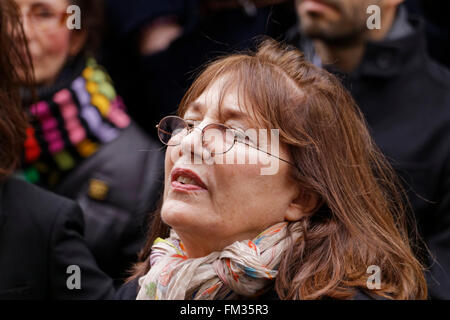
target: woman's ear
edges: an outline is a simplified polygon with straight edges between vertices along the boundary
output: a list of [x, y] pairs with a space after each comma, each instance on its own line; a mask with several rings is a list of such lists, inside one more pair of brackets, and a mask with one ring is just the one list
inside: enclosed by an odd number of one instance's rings
[[320, 201], [319, 196], [315, 193], [302, 190], [298, 192], [298, 193], [288, 206], [288, 209], [285, 214], [285, 220], [295, 222], [293, 221], [297, 221], [306, 216], [309, 216], [315, 212], [318, 207]]
[[74, 30], [76, 31], [72, 31], [71, 40], [69, 51], [69, 55], [72, 56], [77, 56], [81, 51], [85, 45], [87, 40], [87, 36], [88, 36], [87, 32], [83, 30]]

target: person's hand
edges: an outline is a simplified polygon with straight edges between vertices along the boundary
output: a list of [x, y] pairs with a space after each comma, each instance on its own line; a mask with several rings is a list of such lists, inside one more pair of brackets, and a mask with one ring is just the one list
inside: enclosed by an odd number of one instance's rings
[[173, 17], [162, 17], [154, 20], [142, 28], [140, 37], [139, 46], [139, 50], [141, 55], [150, 55], [167, 49], [173, 41], [177, 39], [182, 33], [182, 28]]

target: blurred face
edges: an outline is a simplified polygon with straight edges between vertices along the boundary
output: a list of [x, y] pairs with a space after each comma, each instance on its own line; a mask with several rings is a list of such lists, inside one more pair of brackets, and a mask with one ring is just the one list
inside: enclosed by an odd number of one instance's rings
[[[251, 239], [267, 228], [279, 222], [296, 219], [296, 207], [291, 204], [298, 194], [298, 185], [291, 177], [292, 166], [280, 160], [278, 174], [272, 175], [261, 175], [262, 164], [217, 164], [192, 164], [192, 157], [202, 157], [203, 148], [195, 152], [188, 152], [189, 147], [201, 141], [201, 130], [194, 130], [184, 137], [180, 145], [167, 148], [165, 164], [165, 181], [164, 200], [161, 213], [163, 221], [174, 229], [180, 237], [187, 250], [190, 257], [204, 256], [214, 251], [218, 251], [235, 241]], [[211, 123], [222, 123], [231, 128], [245, 130], [255, 128], [255, 124], [239, 106], [237, 91], [231, 90], [227, 93], [219, 114], [219, 96], [222, 89], [222, 81], [217, 79], [187, 110], [183, 119], [192, 120], [199, 129]], [[227, 153], [233, 153], [236, 157], [259, 151], [237, 142]], [[285, 146], [280, 144], [279, 157], [291, 161]]]
[[38, 84], [52, 84], [56, 79], [71, 52], [71, 31], [66, 27], [65, 18], [65, 13], [67, 8], [70, 4], [68, 0], [15, 0], [21, 10], [25, 33], [27, 38], [29, 49], [32, 58], [35, 74], [35, 79]]
[[367, 30], [366, 23], [368, 16], [366, 12], [368, 6], [373, 4], [380, 5], [381, 0], [297, 0], [296, 3], [297, 10], [300, 20], [301, 31], [309, 37], [313, 39], [319, 39], [330, 42], [340, 42], [353, 41], [362, 37]]

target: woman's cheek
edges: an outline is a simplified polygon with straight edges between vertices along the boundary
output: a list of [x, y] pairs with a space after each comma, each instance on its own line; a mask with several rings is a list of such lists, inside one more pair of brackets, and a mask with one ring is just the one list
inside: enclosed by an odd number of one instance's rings
[[38, 43], [34, 44], [35, 49], [31, 51], [35, 67], [35, 77], [38, 82], [50, 82], [54, 81], [62, 70], [66, 62], [70, 52], [70, 34], [69, 30], [63, 30], [65, 31], [51, 33], [40, 36]]
[[163, 195], [164, 195], [164, 199], [166, 198], [170, 184], [170, 175], [173, 168], [174, 164], [172, 157], [173, 152], [174, 148], [172, 147], [168, 147], [166, 148], [165, 159], [165, 179], [164, 183], [165, 187]]
[[70, 31], [64, 28], [65, 30], [51, 34], [45, 39], [45, 46], [47, 54], [53, 56], [58, 56], [60, 57], [69, 55], [70, 47]]

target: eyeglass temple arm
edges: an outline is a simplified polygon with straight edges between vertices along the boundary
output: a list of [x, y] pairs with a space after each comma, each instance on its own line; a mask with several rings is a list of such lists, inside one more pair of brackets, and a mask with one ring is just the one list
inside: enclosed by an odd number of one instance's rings
[[289, 164], [289, 165], [293, 166], [298, 170], [299, 170], [297, 166], [290, 162], [272, 154], [266, 151], [260, 149], [245, 142], [244, 142], [237, 140], [236, 141], [244, 144], [259, 151], [263, 152], [280, 160], [284, 162]]

